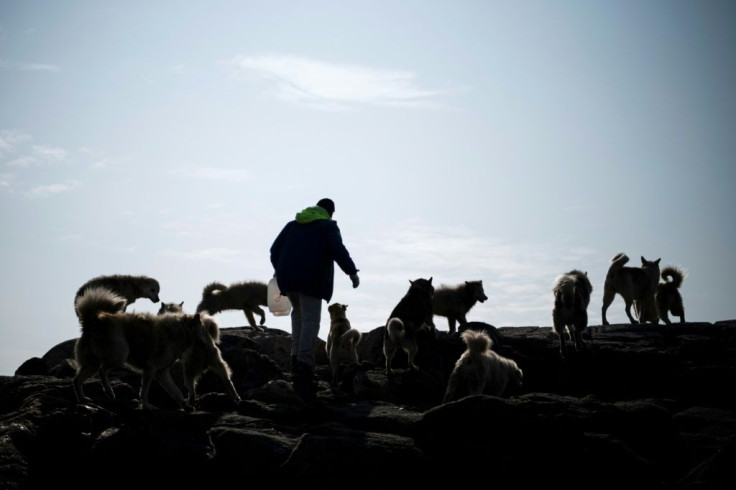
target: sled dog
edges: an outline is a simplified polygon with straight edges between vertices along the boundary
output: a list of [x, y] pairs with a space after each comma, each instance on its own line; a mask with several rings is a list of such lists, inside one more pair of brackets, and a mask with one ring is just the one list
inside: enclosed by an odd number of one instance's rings
[[679, 268], [675, 266], [665, 266], [661, 272], [661, 276], [664, 282], [657, 285], [656, 302], [659, 315], [666, 324], [671, 324], [668, 313], [679, 317], [681, 323], [685, 323], [685, 314], [683, 302], [681, 294], [679, 290], [685, 278], [685, 273]]
[[261, 306], [267, 306], [267, 284], [260, 281], [246, 281], [234, 283], [228, 286], [218, 282], [212, 282], [203, 289], [202, 298], [196, 310], [198, 312], [206, 311], [212, 315], [228, 310], [243, 310], [250, 326], [257, 330], [262, 330], [255, 322], [254, 313], [260, 315], [260, 325], [265, 325], [265, 313]]
[[162, 301], [158, 313], [160, 315], [168, 313], [183, 313], [183, 301], [179, 303], [173, 303], [175, 302], [167, 303]]
[[650, 261], [641, 256], [642, 267], [626, 267], [625, 265], [629, 260], [628, 256], [622, 252], [613, 257], [605, 280], [602, 304], [602, 325], [609, 325], [606, 315], [606, 311], [615, 298], [616, 293], [620, 294], [625, 302], [625, 311], [631, 323], [636, 324], [640, 323], [631, 315], [631, 308], [634, 301], [638, 300], [643, 307], [654, 304], [654, 297], [660, 274], [659, 264], [661, 259]]
[[569, 331], [570, 339], [574, 341], [575, 347], [578, 352], [582, 351], [585, 346], [581, 333], [587, 328], [588, 322], [587, 308], [593, 288], [586, 272], [574, 269], [558, 277], [555, 282], [553, 288], [554, 295], [553, 324], [560, 343], [560, 354], [563, 359], [567, 354], [566, 339], [566, 331]]
[[[172, 378], [170, 369], [177, 360], [182, 359], [185, 366], [185, 373], [192, 369], [194, 357], [206, 359], [207, 365], [221, 376], [233, 398], [240, 400], [231, 382], [228, 367], [223, 361], [211, 333], [203, 323], [201, 314], [175, 314], [155, 315], [148, 313], [124, 313], [125, 302], [124, 298], [105, 288], [88, 288], [77, 300], [76, 307], [80, 317], [81, 335], [75, 344], [75, 358], [79, 366], [72, 382], [78, 403], [91, 401], [83, 393], [83, 382], [98, 372], [106, 395], [110, 398], [115, 398], [108, 376], [109, 371], [125, 364], [140, 372], [142, 376], [141, 391], [141, 404], [144, 409], [153, 408], [149, 401], [149, 393], [152, 381], [157, 380], [167, 393], [184, 409], [190, 411], [194, 409], [184, 397]], [[217, 328], [213, 320], [208, 328]]]
[[398, 348], [404, 349], [408, 356], [408, 366], [412, 369], [418, 369], [415, 363], [418, 346], [416, 336], [419, 331], [428, 328], [434, 328], [433, 320], [432, 299], [434, 288], [432, 284], [432, 276], [428, 279], [420, 278], [410, 282], [410, 286], [407, 292], [392, 311], [386, 323], [383, 341], [383, 352], [386, 359], [386, 375], [392, 375], [391, 363]]
[[456, 363], [450, 376], [443, 400], [443, 404], [467, 396], [485, 394], [496, 396], [502, 396], [510, 389], [517, 389], [522, 387], [523, 372], [513, 360], [503, 357], [491, 350], [493, 344], [491, 339], [486, 332], [469, 329], [460, 334], [467, 347]]
[[361, 338], [361, 333], [356, 329], [352, 328], [350, 323], [346, 316], [346, 310], [348, 305], [338, 303], [334, 303], [327, 308], [330, 315], [330, 329], [326, 343], [326, 349], [331, 371], [331, 384], [333, 387], [338, 385], [341, 377], [340, 369], [347, 365], [358, 364], [359, 360], [357, 352], [357, 346]]
[[154, 304], [159, 302], [160, 285], [158, 281], [147, 276], [117, 275], [106, 275], [96, 277], [83, 284], [78, 290], [75, 296], [75, 310], [77, 299], [83, 294], [86, 289], [93, 287], [104, 287], [122, 297], [126, 302], [123, 312], [131, 304], [140, 298], [149, 298]]
[[460, 325], [467, 323], [466, 315], [473, 306], [478, 302], [482, 303], [488, 299], [484, 291], [482, 281], [466, 281], [462, 284], [455, 286], [440, 285], [435, 291], [432, 301], [433, 305], [433, 314], [435, 315], [447, 317], [450, 332], [456, 332], [456, 322]]

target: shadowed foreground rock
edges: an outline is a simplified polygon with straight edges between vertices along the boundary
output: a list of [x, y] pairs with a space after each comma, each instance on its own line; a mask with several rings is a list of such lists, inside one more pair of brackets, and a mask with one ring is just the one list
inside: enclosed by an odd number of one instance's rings
[[[195, 413], [181, 412], [157, 385], [152, 389], [151, 401], [159, 409], [146, 411], [139, 408], [140, 376], [122, 368], [111, 378], [117, 399], [106, 399], [96, 376], [84, 385], [95, 404], [76, 405], [72, 387], [74, 338], [54, 347], [41, 358], [29, 359], [11, 376], [0, 377], [0, 489], [87, 488], [204, 488], [265, 483], [270, 487], [297, 481], [329, 488], [457, 485], [469, 480], [481, 480], [483, 486], [508, 485], [526, 489], [533, 485], [571, 488], [736, 489], [736, 321], [714, 323], [593, 327], [584, 353], [570, 352], [566, 360], [560, 360], [558, 341], [549, 327], [499, 328], [476, 322], [462, 326], [457, 334], [440, 331], [420, 339], [419, 372], [406, 371], [406, 357], [398, 354], [394, 362], [395, 377], [386, 379], [381, 348], [382, 327], [365, 334], [359, 348], [362, 365], [345, 367], [340, 390], [331, 390], [323, 342], [318, 347], [320, 389], [316, 402], [304, 403], [294, 393], [288, 369], [290, 334], [273, 328], [260, 333], [249, 328], [222, 329], [222, 354], [233, 370], [233, 382], [244, 400], [236, 404], [225, 393], [217, 377], [206, 374], [198, 385], [199, 398]], [[496, 352], [515, 360], [524, 372], [523, 390], [504, 398], [480, 395], [441, 405], [447, 379], [464, 346], [458, 334], [467, 328], [483, 328], [494, 337]]]

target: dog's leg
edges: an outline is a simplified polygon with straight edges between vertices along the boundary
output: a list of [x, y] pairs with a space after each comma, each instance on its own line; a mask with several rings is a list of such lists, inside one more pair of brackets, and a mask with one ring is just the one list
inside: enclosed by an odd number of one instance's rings
[[243, 310], [243, 311], [250, 326], [256, 329], [258, 329], [253, 314], [250, 310], [246, 309]]
[[418, 348], [415, 342], [408, 342], [403, 345], [403, 350], [407, 353], [408, 359], [408, 364], [409, 368], [415, 370], [419, 370], [414, 361], [417, 353]]
[[396, 351], [396, 347], [390, 339], [386, 337], [383, 344], [383, 351], [386, 361], [385, 371], [387, 376], [390, 376], [394, 373], [391, 367], [391, 363]]
[[145, 368], [142, 372], [141, 388], [140, 391], [141, 405], [143, 409], [147, 409], [154, 408], [149, 404], [148, 397], [149, 393], [151, 384], [154, 376], [153, 375], [152, 368]]
[[197, 361], [192, 358], [183, 358], [183, 381], [188, 394], [187, 399], [190, 404], [194, 404], [197, 398], [196, 393], [196, 384], [199, 377], [203, 370]]
[[606, 315], [607, 310], [612, 303], [615, 297], [615, 290], [609, 287], [605, 286], [604, 291], [602, 307], [601, 313], [602, 317], [602, 325], [609, 325]]
[[[169, 368], [159, 369], [155, 376], [159, 383], [164, 389], [179, 405], [183, 409], [190, 412], [194, 410], [184, 397], [180, 390], [175, 383], [173, 379]], [[150, 386], [150, 379], [149, 381], [149, 388]]]
[[111, 368], [103, 366], [99, 370], [99, 376], [103, 386], [105, 392], [107, 397], [111, 399], [115, 399], [115, 395], [112, 388], [110, 383], [108, 374]]
[[237, 403], [241, 401], [240, 397], [232, 382], [229, 370], [222, 359], [218, 357], [211, 362], [210, 361], [209, 367], [215, 374], [219, 376], [225, 385], [227, 391], [235, 402]]
[[260, 316], [260, 320], [259, 325], [263, 326], [265, 323], [265, 311], [261, 308], [258, 306], [256, 306], [252, 309]]
[[454, 316], [450, 315], [448, 315], [448, 324], [449, 332], [452, 333], [456, 332], [456, 320]]
[[639, 321], [633, 317], [631, 313], [631, 309], [633, 304], [633, 300], [629, 298], [624, 298], [626, 306], [625, 307], [625, 312], [629, 319], [631, 324], [635, 325], [639, 324]]
[[92, 402], [89, 398], [85, 396], [83, 389], [83, 385], [84, 381], [94, 375], [96, 368], [88, 366], [80, 366], [78, 371], [73, 380], [73, 385], [77, 402], [80, 403], [84, 402], [85, 403]]

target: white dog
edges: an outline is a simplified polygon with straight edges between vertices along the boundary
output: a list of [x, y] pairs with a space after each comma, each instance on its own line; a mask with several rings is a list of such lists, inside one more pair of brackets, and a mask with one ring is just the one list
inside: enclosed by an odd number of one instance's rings
[[482, 331], [466, 330], [460, 335], [467, 347], [456, 363], [449, 380], [443, 403], [459, 399], [467, 396], [484, 394], [496, 396], [502, 396], [510, 388], [521, 388], [523, 373], [514, 361], [499, 355], [491, 350], [492, 340], [488, 334]]

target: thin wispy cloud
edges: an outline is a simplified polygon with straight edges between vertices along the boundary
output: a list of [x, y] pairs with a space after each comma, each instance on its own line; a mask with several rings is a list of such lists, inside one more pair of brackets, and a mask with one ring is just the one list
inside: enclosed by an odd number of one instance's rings
[[0, 60], [0, 68], [4, 69], [22, 71], [37, 71], [54, 72], [58, 72], [62, 69], [59, 66], [50, 64], [35, 63], [17, 62], [13, 62], [4, 60]]
[[405, 70], [395, 70], [345, 64], [340, 64], [287, 55], [248, 56], [243, 55], [224, 62], [224, 64], [233, 68], [236, 74], [252, 79], [258, 79], [264, 81], [269, 92], [278, 99], [324, 110], [345, 110], [354, 105], [406, 106], [421, 107], [439, 107], [438, 96], [449, 95], [449, 91], [422, 88], [413, 72]]
[[190, 166], [176, 169], [170, 171], [171, 174], [197, 179], [212, 180], [240, 183], [252, 180], [252, 175], [248, 170], [231, 168], [203, 167]]
[[0, 133], [0, 158], [16, 151], [17, 147], [25, 142], [30, 140], [31, 137], [27, 134], [17, 130], [2, 130]]
[[32, 199], [45, 198], [75, 190], [81, 187], [82, 185], [81, 181], [71, 180], [64, 183], [37, 186], [30, 189], [24, 193], [25, 197]]

